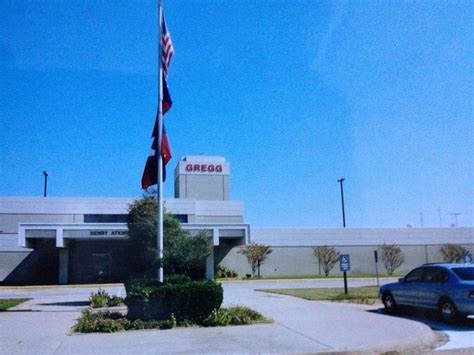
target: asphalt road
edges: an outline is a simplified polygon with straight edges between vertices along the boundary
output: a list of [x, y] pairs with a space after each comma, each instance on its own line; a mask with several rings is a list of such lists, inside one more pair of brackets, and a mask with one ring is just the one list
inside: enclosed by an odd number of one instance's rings
[[[0, 288], [0, 298], [34, 298], [14, 311], [0, 313], [0, 348], [4, 354], [23, 353], [65, 354], [74, 353], [118, 353], [141, 352], [146, 353], [179, 352], [300, 352], [409, 350], [422, 351], [438, 346], [437, 350], [451, 350], [464, 348], [474, 348], [474, 326], [471, 322], [453, 327], [442, 324], [433, 319], [407, 313], [396, 317], [384, 315], [379, 306], [363, 306], [340, 303], [307, 301], [291, 297], [254, 291], [254, 289], [275, 288], [343, 287], [341, 279], [331, 280], [291, 280], [241, 281], [224, 283], [225, 305], [238, 304], [251, 306], [273, 319], [275, 323], [255, 326], [175, 329], [166, 331], [140, 331], [111, 334], [71, 335], [71, 328], [85, 306], [90, 293], [97, 290], [99, 286], [89, 287], [22, 288]], [[375, 284], [375, 280], [363, 279], [349, 280], [349, 287], [354, 287]], [[102, 287], [112, 294], [124, 296], [124, 288], [120, 285]], [[445, 345], [438, 331], [442, 331], [450, 337]]]

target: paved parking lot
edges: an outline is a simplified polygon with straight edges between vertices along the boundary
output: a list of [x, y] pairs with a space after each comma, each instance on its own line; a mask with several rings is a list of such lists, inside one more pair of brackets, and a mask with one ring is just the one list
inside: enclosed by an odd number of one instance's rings
[[[110, 353], [217, 352], [299, 352], [412, 350], [423, 351], [439, 346], [443, 349], [454, 349], [468, 346], [474, 347], [472, 343], [474, 327], [468, 325], [461, 328], [445, 329], [453, 340], [443, 345], [446, 339], [442, 334], [431, 329], [428, 321], [406, 317], [390, 317], [377, 310], [379, 306], [365, 306], [341, 303], [305, 301], [297, 298], [254, 291], [263, 288], [314, 287], [341, 287], [342, 280], [289, 280], [285, 281], [247, 281], [224, 283], [225, 305], [238, 304], [249, 306], [272, 318], [275, 323], [252, 326], [205, 328], [185, 328], [162, 331], [156, 330], [125, 332], [113, 334], [71, 334], [71, 328], [85, 306], [89, 294], [98, 288], [76, 287], [37, 289], [10, 289], [0, 288], [0, 298], [19, 297], [32, 297], [31, 301], [20, 306], [16, 311], [0, 313], [0, 347], [5, 354], [30, 353], [55, 354], [78, 353]], [[110, 294], [124, 295], [124, 291], [121, 285], [105, 287]], [[373, 284], [373, 280], [360, 280], [350, 280], [350, 286]]]
[[[427, 325], [432, 329], [444, 333], [448, 338], [446, 343], [436, 348], [439, 351], [452, 351], [456, 349], [470, 349], [470, 354], [474, 354], [474, 319], [466, 319], [461, 321], [454, 325], [446, 324], [438, 320], [438, 315], [434, 312], [429, 312], [409, 310], [405, 310], [396, 315], [396, 317], [413, 320]], [[378, 312], [382, 313], [383, 309], [377, 309]]]

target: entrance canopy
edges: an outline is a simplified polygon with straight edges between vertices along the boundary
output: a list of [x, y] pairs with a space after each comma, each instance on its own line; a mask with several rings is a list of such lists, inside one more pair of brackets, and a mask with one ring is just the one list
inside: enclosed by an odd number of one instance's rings
[[37, 239], [55, 239], [55, 243], [56, 247], [61, 248], [67, 247], [67, 241], [72, 239], [93, 240], [116, 240], [128, 238], [128, 229], [126, 224], [122, 223], [93, 223], [71, 224], [30, 223], [20, 223], [18, 234], [18, 246], [27, 248], [31, 247], [31, 241]]
[[[101, 259], [108, 260], [108, 264], [112, 264], [115, 259], [112, 254], [117, 254], [117, 250], [113, 251], [109, 250], [118, 244], [113, 242], [128, 239], [128, 229], [126, 223], [64, 223], [60, 224], [42, 223], [19, 223], [18, 246], [26, 248], [35, 248], [35, 241], [48, 239], [54, 240], [54, 244], [59, 250], [59, 284], [67, 284], [73, 274], [77, 280], [81, 274], [90, 274], [91, 270], [84, 271], [84, 266], [78, 260], [88, 260], [100, 270], [99, 276], [107, 272], [103, 271], [118, 272], [113, 268], [99, 265]], [[249, 224], [190, 224], [184, 223], [180, 226], [194, 237], [200, 232], [204, 231], [208, 237], [212, 239], [213, 246], [218, 247], [223, 239], [227, 239], [225, 244], [244, 245], [249, 242]], [[213, 248], [206, 261], [206, 275], [208, 279], [214, 279], [214, 249], [220, 248]], [[88, 245], [93, 241], [99, 241], [106, 253], [98, 253], [95, 248], [85, 247], [81, 250], [76, 249], [81, 245]]]
[[[87, 223], [73, 224], [29, 223], [19, 223], [18, 246], [28, 248], [32, 245], [31, 241], [37, 239], [55, 239], [55, 243], [56, 247], [61, 248], [67, 247], [67, 241], [72, 239], [87, 240], [119, 240], [128, 238], [128, 229], [126, 223]], [[241, 245], [245, 244], [249, 241], [250, 229], [248, 224], [200, 224], [182, 224], [181, 227], [189, 232], [193, 236], [203, 231], [213, 240], [213, 245], [218, 247], [221, 238], [238, 238]]]

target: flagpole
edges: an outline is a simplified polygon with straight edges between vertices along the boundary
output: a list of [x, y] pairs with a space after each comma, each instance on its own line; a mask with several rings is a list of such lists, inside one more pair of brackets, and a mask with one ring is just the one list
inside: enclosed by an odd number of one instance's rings
[[157, 256], [160, 263], [159, 265], [157, 278], [159, 282], [163, 282], [163, 278], [164, 276], [162, 263], [163, 255], [163, 164], [161, 150], [162, 145], [163, 119], [162, 104], [163, 100], [162, 59], [161, 36], [163, 16], [162, 13], [162, 0], [158, 0], [158, 77], [158, 113], [157, 117], [158, 123], [157, 128], [158, 140], [156, 156], [157, 156], [157, 166], [158, 170], [157, 179], [158, 188], [157, 195]]

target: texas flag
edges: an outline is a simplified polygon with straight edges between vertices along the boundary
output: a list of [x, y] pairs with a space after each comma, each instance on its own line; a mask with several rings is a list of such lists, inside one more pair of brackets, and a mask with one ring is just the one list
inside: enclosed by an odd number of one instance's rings
[[[146, 189], [150, 186], [157, 184], [158, 180], [157, 176], [158, 172], [157, 156], [156, 155], [158, 143], [157, 127], [157, 123], [155, 121], [155, 126], [153, 132], [153, 141], [149, 156], [148, 157], [142, 177], [141, 185], [142, 184], [142, 189]], [[161, 150], [163, 166], [163, 182], [166, 178], [166, 171], [165, 167], [167, 163], [171, 160], [171, 152], [164, 125], [163, 123], [162, 132], [162, 141]]]

